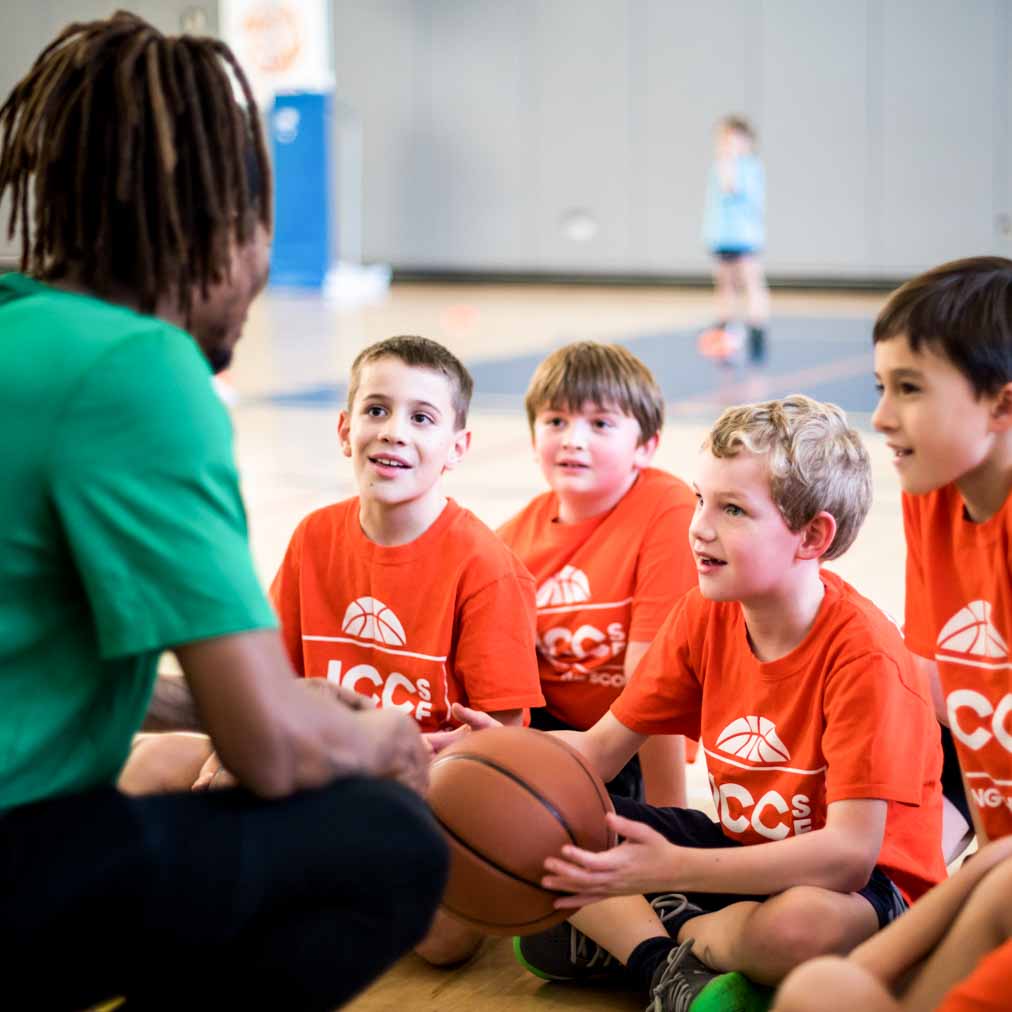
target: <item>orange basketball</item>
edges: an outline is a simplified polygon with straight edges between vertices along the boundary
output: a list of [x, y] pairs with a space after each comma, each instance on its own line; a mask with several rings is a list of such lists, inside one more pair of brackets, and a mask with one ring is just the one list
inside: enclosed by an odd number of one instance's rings
[[571, 912], [555, 910], [552, 903], [559, 894], [541, 887], [545, 857], [557, 855], [566, 842], [595, 852], [614, 846], [616, 840], [605, 824], [605, 814], [614, 809], [603, 783], [581, 755], [555, 735], [520, 727], [502, 727], [473, 732], [438, 755], [432, 763], [428, 801], [443, 829], [451, 850], [451, 868], [442, 906], [454, 916], [490, 934], [521, 935], [538, 932], [564, 920]]

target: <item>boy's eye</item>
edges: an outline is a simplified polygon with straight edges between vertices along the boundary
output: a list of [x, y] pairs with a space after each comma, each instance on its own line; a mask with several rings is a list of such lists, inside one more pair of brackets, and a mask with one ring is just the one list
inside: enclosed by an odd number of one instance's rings
[[364, 412], [367, 416], [376, 417], [380, 417], [385, 414], [385, 410], [380, 404], [372, 404], [365, 407]]
[[908, 395], [920, 392], [920, 388], [915, 384], [908, 382], [901, 382], [899, 385], [900, 393]]
[[724, 508], [725, 512], [729, 515], [735, 517], [744, 515], [744, 511], [738, 506], [729, 502]]
[[874, 389], [879, 396], [881, 396], [884, 394], [885, 388], [883, 384], [877, 381], [874, 385]]
[[593, 421], [593, 427], [597, 429], [601, 430], [613, 427], [613, 423], [610, 419], [602, 418], [598, 418]]
[[412, 415], [413, 421], [418, 424], [430, 424], [434, 422], [434, 419], [429, 415], [423, 412], [417, 412]]
[[695, 496], [696, 500], [696, 507], [697, 509], [701, 508], [703, 504], [703, 500], [702, 496], [697, 492]]
[[546, 418], [543, 423], [547, 426], [553, 428], [559, 428], [564, 424], [564, 420], [558, 416], [551, 416], [553, 417]]

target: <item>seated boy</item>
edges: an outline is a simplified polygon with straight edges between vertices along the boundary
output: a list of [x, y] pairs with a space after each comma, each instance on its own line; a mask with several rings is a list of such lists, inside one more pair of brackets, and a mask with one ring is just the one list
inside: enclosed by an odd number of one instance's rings
[[[651, 466], [663, 423], [664, 401], [656, 381], [640, 360], [622, 346], [579, 341], [553, 352], [537, 367], [524, 401], [536, 459], [549, 487], [498, 531], [534, 576], [538, 589], [538, 661], [546, 707], [532, 712], [532, 726], [547, 730], [566, 728], [586, 731], [601, 717], [618, 696], [676, 600], [697, 582], [688, 540], [688, 527], [696, 500], [684, 482]], [[658, 805], [685, 804], [684, 747], [681, 736], [656, 736], [608, 785], [612, 793], [642, 798], [645, 778], [648, 800]]]
[[[502, 723], [522, 724], [525, 708], [542, 705], [534, 643], [534, 581], [510, 550], [471, 513], [442, 494], [441, 475], [461, 462], [471, 439], [465, 425], [473, 381], [463, 365], [441, 345], [421, 337], [394, 337], [364, 349], [353, 362], [346, 408], [337, 426], [342, 453], [351, 459], [358, 496], [313, 512], [297, 526], [270, 591], [289, 656], [298, 675], [322, 679], [370, 699], [378, 706], [412, 714], [424, 732], [452, 727], [450, 708], [456, 702], [492, 711]], [[222, 786], [231, 779], [193, 738], [173, 745], [186, 763], [165, 762], [166, 746], [155, 738], [136, 749], [137, 766], [125, 776], [141, 780], [140, 765], [170, 767], [173, 777], [191, 785], [203, 763], [196, 787]], [[473, 952], [481, 937], [439, 914], [435, 933], [418, 951], [435, 962], [453, 962]]]
[[951, 729], [967, 786], [972, 817], [980, 843], [1012, 833], [1012, 682], [1008, 646], [1012, 630], [1010, 551], [1012, 547], [1012, 510], [1008, 499], [1012, 483], [1012, 261], [996, 257], [979, 257], [946, 264], [908, 282], [895, 292], [879, 316], [874, 329], [876, 378], [882, 395], [872, 421], [886, 437], [901, 484], [907, 549], [905, 638], [921, 666], [935, 679], [942, 719]]
[[1007, 836], [984, 847], [951, 878], [922, 898], [907, 914], [858, 947], [846, 958], [822, 957], [801, 965], [786, 978], [776, 997], [775, 1012], [893, 1012], [934, 1009], [938, 1012], [1005, 1012], [1009, 1007], [1009, 981], [1012, 974], [1012, 916], [1007, 899], [1012, 891], [1012, 837]]
[[[599, 973], [607, 952], [649, 995], [655, 1012], [705, 1007], [764, 1008], [768, 999], [745, 978], [773, 985], [798, 963], [817, 954], [847, 951], [888, 923], [945, 874], [940, 849], [940, 745], [928, 690], [890, 619], [820, 563], [840, 556], [853, 541], [871, 503], [868, 454], [838, 408], [795, 395], [782, 401], [729, 409], [718, 419], [703, 448], [696, 482], [697, 508], [689, 531], [700, 584], [678, 602], [612, 710], [586, 733], [561, 732], [607, 780], [654, 732], [698, 737], [707, 757], [718, 822], [699, 811], [653, 807], [617, 797], [610, 822], [624, 842], [601, 854], [568, 847], [546, 862], [545, 887], [571, 892], [556, 905], [574, 909], [571, 926], [519, 940], [518, 955], [537, 974], [558, 980]], [[477, 727], [482, 715], [459, 713]]]

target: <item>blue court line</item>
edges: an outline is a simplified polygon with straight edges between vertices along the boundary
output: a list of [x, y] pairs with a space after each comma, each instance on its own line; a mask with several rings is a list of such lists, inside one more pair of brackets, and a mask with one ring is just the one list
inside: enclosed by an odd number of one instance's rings
[[[874, 389], [871, 335], [873, 317], [776, 317], [769, 326], [769, 353], [762, 367], [723, 366], [701, 357], [696, 350], [697, 330], [674, 330], [641, 335], [617, 341], [639, 356], [656, 376], [672, 414], [682, 417], [711, 417], [715, 405], [774, 398], [797, 391], [835, 403], [851, 412], [871, 412], [878, 398]], [[468, 361], [475, 383], [474, 407], [522, 411], [522, 396], [536, 366], [549, 350], [503, 359]], [[331, 408], [343, 406], [348, 388], [345, 382], [330, 382], [268, 393], [255, 400], [280, 407]], [[565, 340], [578, 340], [578, 333]]]

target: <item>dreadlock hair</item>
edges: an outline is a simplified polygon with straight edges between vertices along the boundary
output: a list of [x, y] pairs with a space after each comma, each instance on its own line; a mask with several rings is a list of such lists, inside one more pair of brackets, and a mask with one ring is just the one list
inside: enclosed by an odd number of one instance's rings
[[[159, 298], [173, 292], [187, 322], [197, 286], [205, 297], [211, 284], [228, 277], [233, 244], [244, 245], [259, 223], [271, 226], [270, 171], [256, 104], [247, 80], [229, 47], [217, 39], [188, 36], [168, 37], [132, 13], [119, 11], [109, 19], [71, 24], [43, 51], [0, 108], [0, 199], [9, 187], [13, 196], [7, 238], [21, 230], [21, 270], [46, 281], [68, 276], [102, 296], [121, 286], [135, 293], [142, 312], [152, 312]], [[243, 92], [245, 108], [235, 99], [229, 69]]]

